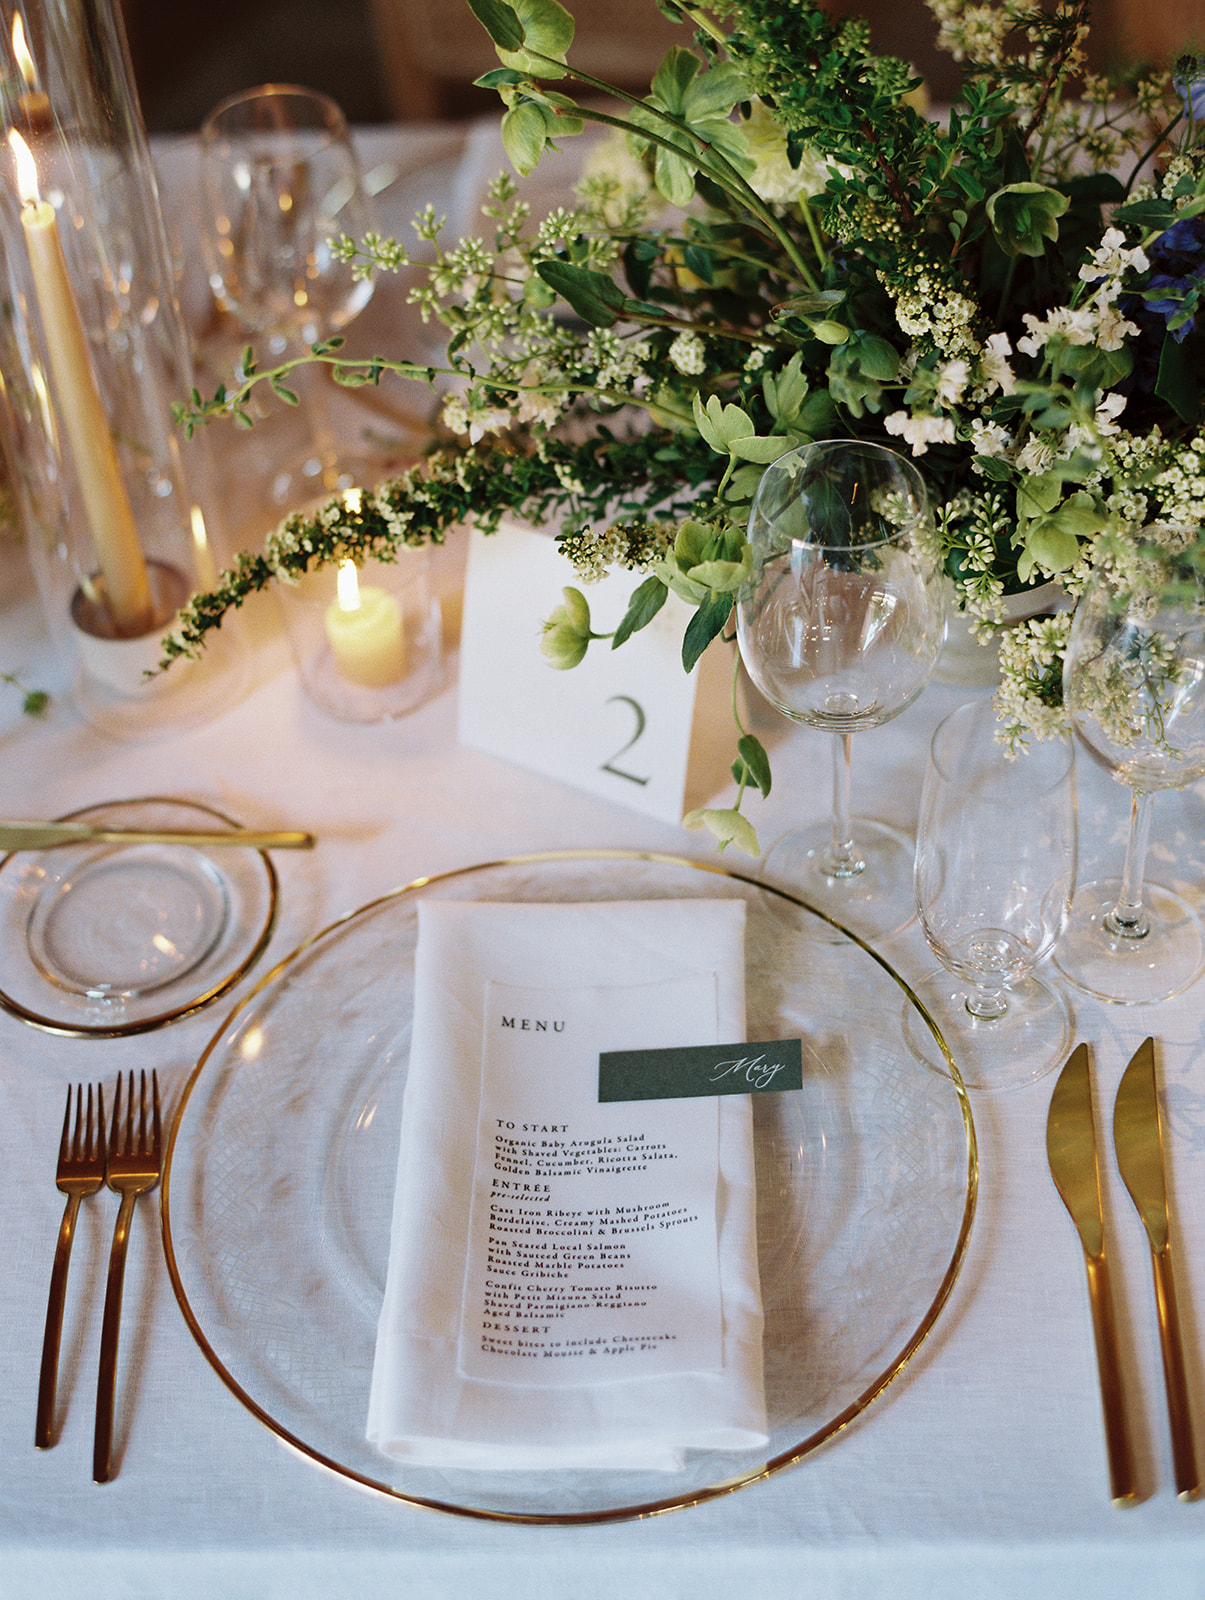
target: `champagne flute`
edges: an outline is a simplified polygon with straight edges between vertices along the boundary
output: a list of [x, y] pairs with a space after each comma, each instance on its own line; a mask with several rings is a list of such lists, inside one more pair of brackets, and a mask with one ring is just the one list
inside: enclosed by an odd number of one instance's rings
[[[927, 942], [943, 966], [919, 982], [917, 992], [940, 1029], [968, 1088], [1007, 1089], [1041, 1078], [1064, 1059], [1072, 1032], [1068, 1008], [1060, 993], [1034, 975], [1036, 967], [1050, 955], [1066, 923], [1074, 890], [1076, 863], [1076, 807], [1073, 742], [1069, 734], [1031, 743], [1024, 751], [1010, 752], [998, 740], [999, 724], [991, 700], [967, 704], [945, 718], [933, 735], [922, 793], [915, 857], [916, 908]], [[904, 1029], [913, 1052], [941, 1073], [949, 1070], [919, 1012], [909, 1005]]]
[[[371, 228], [359, 164], [342, 110], [326, 94], [300, 86], [268, 84], [236, 94], [210, 111], [201, 128], [202, 171], [213, 226], [203, 234], [214, 300], [263, 341], [273, 361], [288, 358], [348, 325], [372, 296], [372, 280], [359, 278], [335, 255], [330, 241], [341, 233], [361, 239]], [[301, 461], [284, 465], [273, 480], [273, 497], [279, 505], [298, 505], [362, 482], [367, 463], [338, 452], [321, 399], [326, 375], [320, 367], [297, 369], [290, 383], [304, 386], [311, 445]]]
[[1099, 564], [1076, 607], [1064, 661], [1064, 700], [1078, 734], [1132, 792], [1128, 841], [1121, 877], [1083, 884], [1055, 963], [1071, 983], [1102, 1000], [1125, 1004], [1154, 1003], [1184, 991], [1205, 969], [1205, 940], [1198, 914], [1173, 890], [1146, 881], [1145, 861], [1155, 795], [1160, 789], [1180, 788], [1205, 774], [1205, 596], [1199, 571], [1173, 548], [1155, 543], [1160, 533], [1152, 528], [1149, 542], [1123, 559]]
[[923, 483], [914, 466], [886, 447], [836, 439], [798, 447], [767, 468], [754, 498], [749, 527], [753, 571], [736, 604], [741, 660], [757, 688], [784, 716], [833, 735], [834, 781], [831, 823], [790, 832], [767, 852], [764, 871], [798, 888], [811, 903], [865, 938], [888, 937], [913, 919], [911, 842], [881, 822], [851, 819], [851, 735], [896, 717], [917, 698], [934, 671], [944, 637], [944, 613], [936, 561], [926, 544], [927, 502]]

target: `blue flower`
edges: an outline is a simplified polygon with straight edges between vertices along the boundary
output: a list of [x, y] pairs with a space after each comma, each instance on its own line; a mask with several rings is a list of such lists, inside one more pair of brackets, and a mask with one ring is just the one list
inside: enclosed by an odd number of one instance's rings
[[1184, 102], [1185, 113], [1193, 123], [1205, 121], [1205, 64], [1200, 57], [1184, 56], [1177, 63], [1177, 69], [1173, 79], [1173, 86]]
[[[1205, 294], [1205, 215], [1179, 219], [1153, 242], [1148, 251], [1153, 271], [1143, 296], [1146, 311], [1160, 318], [1178, 343], [1183, 343], [1196, 326], [1196, 315]], [[1167, 291], [1161, 294], [1150, 293], [1159, 290]], [[1205, 95], [1205, 84], [1200, 88]]]
[[[1145, 299], [1146, 309], [1161, 317], [1177, 342], [1182, 343], [1193, 329], [1196, 320], [1192, 314], [1185, 314], [1184, 300], [1195, 286], [1198, 292], [1205, 274], [1204, 268], [1203, 272], [1186, 279], [1174, 280], [1165, 275], [1158, 275], [1150, 280], [1149, 289], [1167, 288], [1175, 292], [1159, 298], [1151, 298], [1148, 293]], [[1183, 320], [1176, 322], [1183, 315]]]
[[1193, 256], [1205, 253], [1205, 216], [1197, 216], [1179, 219], [1152, 243], [1150, 250], [1151, 259], [1157, 260], [1182, 255]]

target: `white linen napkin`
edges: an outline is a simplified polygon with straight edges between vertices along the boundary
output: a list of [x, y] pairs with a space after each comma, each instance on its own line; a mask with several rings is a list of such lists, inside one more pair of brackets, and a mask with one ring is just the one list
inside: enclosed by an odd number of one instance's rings
[[[367, 1437], [388, 1456], [426, 1466], [493, 1469], [678, 1468], [686, 1449], [748, 1450], [766, 1445], [751, 1110], [748, 1096], [597, 1105], [598, 1050], [738, 1042], [744, 1039], [744, 903], [735, 899], [548, 905], [421, 903], [414, 1027], [405, 1097], [389, 1262], [369, 1402]], [[683, 1337], [631, 1345], [632, 1367], [610, 1347], [592, 1367], [550, 1339], [576, 1310], [523, 1322], [513, 1296], [559, 1293], [585, 1301], [574, 1267], [578, 1229], [603, 1234], [613, 1252], [651, 1248], [674, 1193], [672, 1144], [679, 1131], [697, 1179], [710, 1150], [710, 1187], [689, 1218], [697, 1245], [656, 1314]], [[545, 1225], [549, 1196], [591, 1191], [600, 1179], [559, 1186], [542, 1182], [549, 1171], [581, 1170], [592, 1148], [606, 1149], [613, 1166], [611, 1196], [622, 1205], [645, 1193], [639, 1215], [610, 1215], [603, 1225], [557, 1219], [558, 1236], [531, 1244], [543, 1257], [524, 1256], [522, 1240], [494, 1241], [503, 1275], [490, 1279], [502, 1358], [479, 1337], [469, 1306], [484, 1290], [470, 1279], [484, 1258], [481, 1228], [495, 1198], [514, 1227], [523, 1222], [524, 1182], [536, 1174], [535, 1224]], [[483, 1046], [483, 1018], [490, 1007], [525, 998], [537, 990], [535, 1010], [584, 1016], [603, 1036], [571, 1054], [573, 1083], [526, 1071], [541, 1130], [519, 1145], [495, 1144], [496, 1094], [519, 1092], [532, 1036], [510, 1035], [511, 1074]], [[557, 1249], [569, 1256], [564, 1289], [516, 1289], [503, 1256], [508, 1243], [523, 1262], [558, 1263]], [[585, 1116], [631, 1130], [612, 1145], [571, 1144], [571, 1135], [589, 1134]], [[626, 1163], [652, 1190], [624, 1177], [624, 1139], [663, 1157]], [[600, 1343], [627, 1322], [593, 1307]], [[660, 1145], [643, 1131], [668, 1117], [674, 1132]], [[503, 1087], [482, 1080], [491, 1072], [501, 1075]]]

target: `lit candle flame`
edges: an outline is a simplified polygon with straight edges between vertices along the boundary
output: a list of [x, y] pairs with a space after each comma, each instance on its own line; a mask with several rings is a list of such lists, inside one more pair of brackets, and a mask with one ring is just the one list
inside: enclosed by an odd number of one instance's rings
[[36, 66], [26, 40], [23, 16], [19, 12], [15, 14], [12, 26], [12, 47], [19, 71], [27, 87], [32, 90], [36, 90], [38, 86], [38, 76]]
[[16, 165], [17, 191], [24, 204], [38, 203], [40, 196], [36, 164], [27, 142], [16, 129], [10, 128], [8, 132], [8, 139]]
[[350, 559], [346, 559], [340, 563], [337, 576], [337, 600], [340, 611], [354, 611], [360, 608], [360, 598], [358, 578], [355, 563]]

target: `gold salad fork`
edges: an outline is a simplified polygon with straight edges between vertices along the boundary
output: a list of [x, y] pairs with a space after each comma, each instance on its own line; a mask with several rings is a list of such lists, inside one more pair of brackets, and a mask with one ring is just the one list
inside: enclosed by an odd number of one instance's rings
[[45, 1448], [52, 1444], [54, 1407], [67, 1275], [80, 1199], [99, 1191], [105, 1183], [106, 1161], [103, 1091], [98, 1084], [96, 1091], [96, 1119], [93, 1123], [93, 1087], [88, 1084], [86, 1102], [82, 1084], [75, 1088], [75, 1113], [72, 1125], [72, 1090], [69, 1085], [56, 1173], [56, 1186], [67, 1198], [58, 1237], [51, 1278], [41, 1363], [35, 1430], [35, 1446]]
[[146, 1071], [140, 1073], [139, 1113], [135, 1119], [133, 1071], [128, 1074], [127, 1104], [123, 1121], [120, 1075], [117, 1082], [107, 1160], [107, 1183], [121, 1198], [111, 1251], [102, 1324], [93, 1461], [93, 1479], [99, 1483], [110, 1480], [115, 1387], [122, 1290], [130, 1225], [136, 1198], [157, 1186], [162, 1168], [162, 1136], [157, 1075], [152, 1071], [152, 1107], [148, 1123]]

